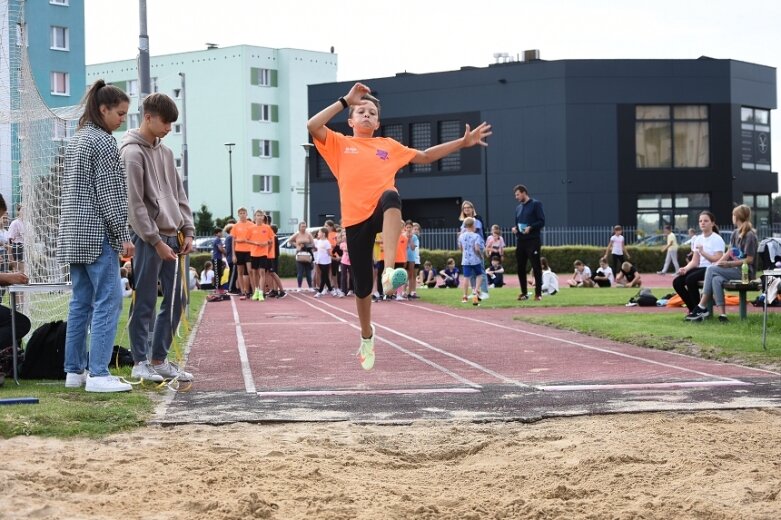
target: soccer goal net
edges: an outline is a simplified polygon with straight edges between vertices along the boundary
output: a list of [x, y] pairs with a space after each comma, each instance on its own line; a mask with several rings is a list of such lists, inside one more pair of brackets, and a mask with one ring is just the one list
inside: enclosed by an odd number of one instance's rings
[[[61, 185], [64, 166], [64, 152], [67, 140], [72, 133], [79, 115], [79, 106], [50, 110], [40, 95], [34, 79], [28, 55], [27, 26], [25, 20], [25, 2], [21, 0], [0, 0], [0, 118], [0, 189], [13, 216], [21, 214], [23, 245], [22, 259], [17, 259], [3, 244], [4, 268], [24, 270], [32, 284], [66, 285], [70, 280], [68, 268], [57, 264], [57, 237], [60, 220]], [[17, 300], [21, 311], [31, 318], [34, 329], [41, 324], [53, 320], [66, 318], [70, 292], [65, 290], [33, 291], [19, 293]], [[16, 203], [21, 204], [21, 212], [16, 211]]]

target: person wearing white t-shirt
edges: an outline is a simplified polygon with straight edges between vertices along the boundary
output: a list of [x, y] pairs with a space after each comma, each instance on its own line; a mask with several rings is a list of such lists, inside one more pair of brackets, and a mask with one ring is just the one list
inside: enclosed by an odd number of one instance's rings
[[599, 287], [610, 287], [615, 284], [615, 279], [613, 271], [608, 264], [608, 260], [605, 256], [600, 259], [600, 267], [596, 271], [593, 277], [594, 284]]
[[325, 289], [327, 286], [328, 292], [332, 292], [333, 288], [330, 279], [331, 253], [332, 246], [327, 238], [327, 229], [323, 228], [317, 231], [317, 236], [314, 242], [314, 260], [319, 270], [320, 276], [320, 282], [315, 297], [318, 298], [325, 294]]
[[717, 228], [714, 214], [707, 210], [700, 213], [699, 218], [699, 223], [701, 234], [696, 236], [691, 242], [692, 258], [687, 264], [678, 270], [678, 275], [673, 281], [673, 287], [678, 295], [682, 298], [690, 313], [694, 311], [700, 300], [700, 296], [698, 283], [704, 280], [707, 267], [715, 263], [723, 256], [725, 249], [725, 244], [723, 239], [720, 235]]

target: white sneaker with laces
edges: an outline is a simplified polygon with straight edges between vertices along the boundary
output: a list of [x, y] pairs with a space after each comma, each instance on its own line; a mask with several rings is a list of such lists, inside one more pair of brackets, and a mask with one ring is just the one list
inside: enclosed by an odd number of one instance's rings
[[66, 373], [65, 386], [67, 388], [79, 388], [85, 385], [89, 373], [85, 370], [81, 373]]
[[135, 378], [153, 382], [160, 382], [164, 381], [164, 377], [157, 373], [150, 363], [146, 361], [134, 365], [130, 375]]
[[85, 391], [90, 392], [105, 393], [131, 391], [132, 385], [122, 382], [118, 377], [109, 375], [107, 376], [88, 376], [85, 385]]

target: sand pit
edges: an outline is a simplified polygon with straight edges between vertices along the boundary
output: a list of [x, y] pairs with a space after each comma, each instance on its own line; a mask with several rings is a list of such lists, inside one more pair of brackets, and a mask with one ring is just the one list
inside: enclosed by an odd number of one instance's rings
[[258, 518], [290, 519], [385, 518], [465, 519], [538, 518], [702, 518], [781, 519], [781, 410], [747, 410], [689, 413], [664, 413], [575, 417], [523, 424], [416, 423], [410, 426], [393, 426], [311, 423], [306, 424], [152, 427], [96, 441], [19, 438], [0, 441], [0, 519], [134, 519], [139, 518], [239, 520]]

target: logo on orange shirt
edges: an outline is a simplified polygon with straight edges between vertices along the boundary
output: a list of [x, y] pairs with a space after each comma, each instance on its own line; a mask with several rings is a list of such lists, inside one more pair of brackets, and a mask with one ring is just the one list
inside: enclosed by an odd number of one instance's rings
[[344, 153], [347, 154], [358, 154], [359, 152], [358, 148], [351, 146], [347, 146], [346, 148], [345, 146]]
[[382, 160], [388, 160], [389, 158], [389, 152], [384, 150], [379, 149], [376, 151], [376, 155]]

